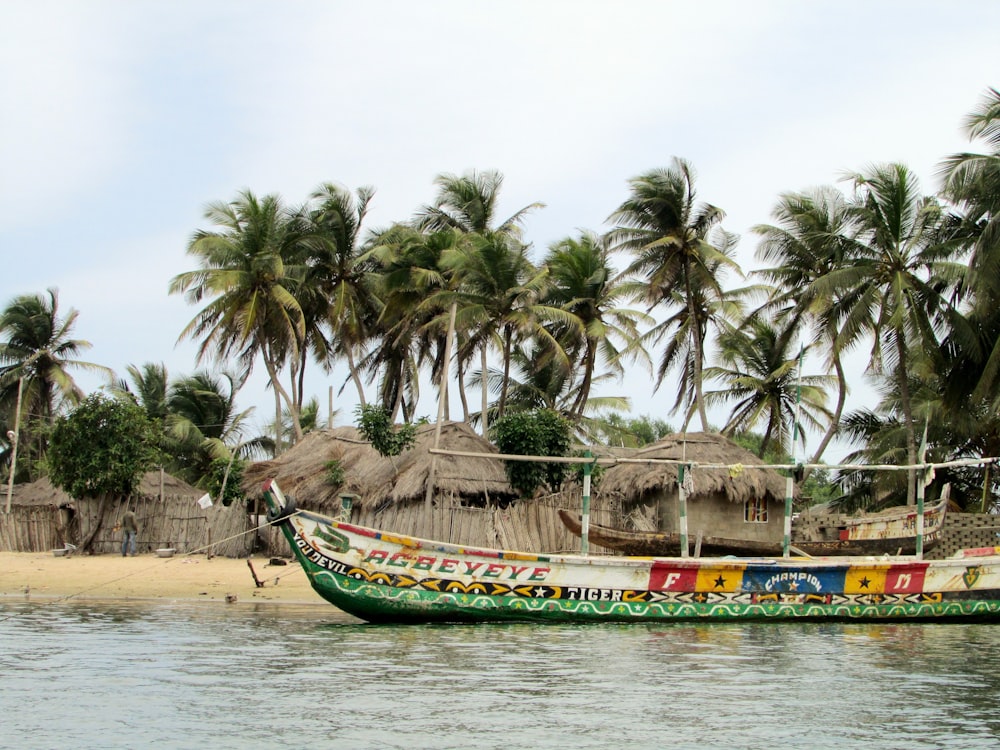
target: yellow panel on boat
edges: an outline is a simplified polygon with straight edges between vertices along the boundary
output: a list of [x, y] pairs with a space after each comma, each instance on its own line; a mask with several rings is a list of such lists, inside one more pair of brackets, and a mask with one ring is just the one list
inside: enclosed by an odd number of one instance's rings
[[696, 591], [701, 592], [714, 592], [718, 593], [733, 592], [741, 590], [743, 575], [743, 566], [731, 565], [715, 567], [702, 567], [697, 570]]
[[873, 566], [851, 566], [846, 572], [844, 584], [844, 594], [869, 594], [876, 593], [880, 594], [885, 592], [886, 578], [888, 567], [885, 565]]

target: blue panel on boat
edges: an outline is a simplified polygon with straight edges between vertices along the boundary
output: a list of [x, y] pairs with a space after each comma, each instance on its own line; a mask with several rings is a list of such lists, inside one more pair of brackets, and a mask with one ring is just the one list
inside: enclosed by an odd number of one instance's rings
[[743, 591], [770, 593], [781, 592], [808, 593], [830, 593], [843, 592], [847, 566], [817, 568], [806, 565], [793, 567], [773, 565], [750, 565], [743, 572]]

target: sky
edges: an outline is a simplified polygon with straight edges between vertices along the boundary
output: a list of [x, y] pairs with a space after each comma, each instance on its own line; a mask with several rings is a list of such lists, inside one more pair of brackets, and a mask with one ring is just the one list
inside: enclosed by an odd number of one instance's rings
[[[919, 175], [926, 194], [938, 190], [937, 167], [947, 154], [974, 149], [960, 126], [990, 87], [1000, 86], [1000, 2], [838, 1], [673, 2], [570, 0], [479, 2], [456, 1], [176, 0], [166, 3], [149, 0], [4, 0], [0, 6], [0, 303], [57, 287], [61, 312], [80, 312], [73, 335], [93, 344], [80, 358], [110, 367], [123, 377], [127, 366], [162, 361], [173, 378], [214, 365], [195, 361], [196, 343], [177, 337], [199, 310], [166, 290], [173, 276], [198, 267], [185, 250], [194, 231], [214, 228], [203, 218], [206, 203], [232, 200], [244, 189], [302, 204], [321, 182], [376, 188], [366, 225], [374, 229], [407, 219], [435, 197], [434, 177], [495, 168], [505, 175], [499, 212], [504, 217], [537, 200], [547, 204], [524, 223], [537, 262], [551, 242], [584, 230], [607, 231], [606, 219], [627, 196], [628, 179], [680, 157], [693, 164], [699, 198], [725, 210], [724, 228], [741, 236], [736, 258], [746, 274], [758, 267], [752, 225], [766, 223], [780, 193], [833, 184], [873, 163], [901, 161]], [[654, 393], [649, 373], [636, 366], [599, 395], [629, 395], [633, 413], [681, 423], [671, 411], [676, 383], [670, 378]], [[273, 418], [273, 400], [261, 365], [236, 399], [241, 410], [253, 406], [260, 425]], [[853, 369], [848, 409], [873, 405], [873, 392], [862, 376], [867, 352], [859, 352]], [[326, 408], [329, 385], [339, 391], [347, 370], [326, 374], [314, 367], [305, 390]], [[350, 386], [334, 398], [338, 424], [352, 424], [356, 398]], [[425, 387], [416, 413], [435, 418], [435, 393]], [[78, 372], [77, 379], [87, 393], [101, 387], [104, 379]]]

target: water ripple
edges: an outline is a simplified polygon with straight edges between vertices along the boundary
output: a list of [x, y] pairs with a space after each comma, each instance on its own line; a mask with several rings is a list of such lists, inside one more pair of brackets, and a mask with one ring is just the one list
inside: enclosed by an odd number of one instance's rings
[[132, 748], [262, 748], [282, 745], [411, 748], [743, 748], [1000, 748], [1000, 723], [993, 706], [1000, 684], [1000, 629], [990, 625], [918, 624], [889, 625], [747, 624], [557, 626], [553, 625], [369, 626], [325, 607], [65, 604], [0, 604], [0, 748]]

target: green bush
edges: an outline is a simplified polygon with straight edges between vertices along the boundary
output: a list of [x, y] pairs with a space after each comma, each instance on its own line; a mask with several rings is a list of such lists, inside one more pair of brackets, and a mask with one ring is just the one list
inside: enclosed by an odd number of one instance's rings
[[[493, 440], [502, 453], [521, 455], [550, 456], [566, 456], [570, 446], [571, 424], [554, 410], [542, 409], [507, 414], [492, 426]], [[560, 486], [567, 469], [567, 464], [538, 462], [508, 461], [506, 467], [508, 482], [523, 496], [530, 496], [540, 487], [547, 486], [554, 491]]]
[[326, 482], [331, 485], [337, 487], [341, 486], [344, 482], [345, 478], [345, 471], [343, 466], [338, 459], [333, 459], [324, 464]]
[[412, 446], [415, 442], [416, 428], [414, 424], [404, 424], [396, 427], [391, 423], [389, 411], [383, 407], [378, 405], [357, 406], [355, 412], [358, 417], [357, 426], [363, 437], [384, 457], [391, 457], [399, 455], [402, 451]]

